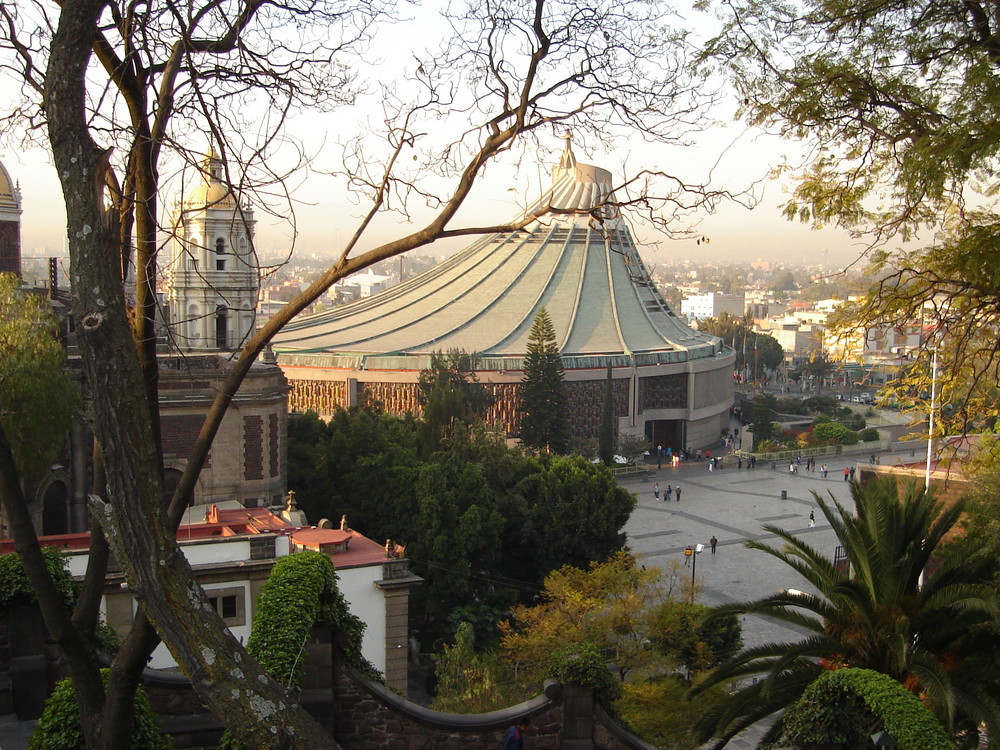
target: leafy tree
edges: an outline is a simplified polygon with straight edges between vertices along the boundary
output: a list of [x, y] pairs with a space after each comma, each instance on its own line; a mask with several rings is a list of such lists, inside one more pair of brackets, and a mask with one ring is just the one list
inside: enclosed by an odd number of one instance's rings
[[298, 503], [313, 523], [326, 516], [336, 523], [345, 514], [350, 525], [371, 536], [405, 539], [408, 520], [413, 511], [415, 473], [418, 466], [419, 423], [411, 416], [399, 417], [362, 409], [338, 410], [325, 425], [314, 413], [289, 419], [288, 445], [289, 487], [295, 490]]
[[[942, 401], [955, 407], [956, 430], [964, 431], [997, 415], [1000, 405], [995, 387], [1000, 375], [995, 332], [1000, 322], [1000, 281], [995, 272], [995, 249], [1000, 234], [995, 173], [1000, 142], [996, 113], [1000, 105], [1000, 56], [997, 52], [998, 24], [992, 4], [976, 0], [844, 3], [839, 0], [808, 0], [792, 5], [743, 0], [718, 4], [726, 10], [727, 26], [706, 53], [729, 71], [746, 119], [805, 142], [806, 163], [788, 167], [796, 186], [784, 214], [818, 226], [834, 224], [852, 231], [870, 247], [869, 291], [857, 304], [845, 306], [836, 325], [841, 332], [862, 332], [873, 327], [921, 326], [937, 331]], [[909, 387], [896, 393], [901, 404], [919, 405], [921, 391], [929, 390], [930, 354], [923, 353], [921, 369], [910, 371]], [[904, 249], [890, 249], [897, 240]]]
[[710, 318], [699, 322], [699, 329], [720, 337], [726, 342], [733, 346], [736, 355], [735, 370], [742, 373], [749, 370], [755, 373], [763, 369], [774, 370], [780, 367], [784, 361], [784, 351], [779, 342], [769, 334], [753, 332], [752, 327], [752, 320], [736, 318], [728, 313], [722, 313], [716, 318]]
[[794, 274], [790, 271], [786, 270], [777, 272], [774, 279], [771, 284], [770, 289], [777, 292], [794, 291], [798, 289]]
[[413, 593], [414, 609], [423, 615], [425, 624], [443, 626], [453, 608], [473, 599], [483, 577], [496, 569], [499, 549], [502, 543], [503, 520], [491, 500], [488, 484], [479, 465], [449, 461], [427, 463], [418, 469], [415, 484], [416, 513], [410, 515], [407, 536], [407, 552], [417, 571], [425, 577], [425, 582]]
[[[997, 681], [993, 660], [997, 658], [998, 601], [994, 591], [980, 583], [984, 550], [965, 544], [941, 548], [943, 540], [954, 531], [965, 507], [960, 503], [945, 507], [912, 482], [901, 494], [894, 478], [850, 485], [855, 505], [853, 512], [836, 501], [831, 505], [814, 492], [815, 499], [848, 557], [846, 570], [801, 539], [779, 527], [767, 524], [764, 529], [784, 542], [781, 548], [753, 540], [747, 546], [770, 554], [800, 574], [817, 593], [784, 590], [761, 599], [717, 608], [716, 614], [751, 613], [772, 617], [810, 632], [800, 642], [767, 644], [743, 650], [710, 674], [693, 692], [727, 681], [762, 674], [761, 679], [739, 689], [702, 723], [702, 738], [719, 737], [718, 748], [740, 730], [793, 704], [825, 668], [858, 667], [881, 672], [920, 696], [954, 736], [971, 736], [974, 743], [980, 725], [993, 737], [1000, 726]], [[772, 741], [784, 729], [779, 717], [766, 737]]]
[[818, 440], [839, 444], [853, 444], [857, 442], [858, 438], [847, 426], [837, 423], [829, 422], [816, 424], [813, 431], [814, 436]]
[[601, 560], [625, 547], [626, 537], [622, 530], [635, 507], [635, 495], [620, 487], [607, 468], [580, 456], [540, 457], [534, 465], [535, 471], [523, 477], [512, 489], [523, 500], [524, 515], [508, 517], [508, 526], [503, 537], [509, 540], [521, 533], [531, 549], [521, 549], [522, 555], [519, 562], [511, 561], [509, 568], [519, 580], [538, 581], [550, 571], [565, 565], [584, 567], [596, 560]]
[[595, 645], [605, 653], [605, 660], [614, 663], [622, 680], [630, 673], [661, 669], [668, 664], [661, 652], [650, 646], [657, 633], [655, 613], [668, 598], [668, 591], [658, 569], [639, 567], [631, 556], [620, 551], [603, 562], [592, 563], [587, 569], [565, 566], [547, 576], [541, 595], [542, 603], [532, 607], [520, 606], [513, 608], [513, 623], [501, 623], [503, 659], [517, 666], [518, 671], [539, 678], [550, 657], [563, 649], [588, 643]]
[[523, 444], [534, 449], [564, 453], [568, 450], [569, 432], [566, 415], [567, 399], [561, 357], [553, 325], [546, 309], [542, 306], [537, 314], [529, 333], [520, 394], [520, 408], [522, 413], [520, 425], [520, 436]]
[[971, 480], [971, 487], [967, 494], [968, 512], [962, 523], [965, 541], [983, 549], [988, 559], [994, 560], [995, 564], [986, 570], [986, 575], [995, 589], [1000, 590], [1000, 498], [997, 493], [1000, 488], [1000, 442], [995, 435], [980, 435], [978, 449], [971, 454], [962, 467], [962, 472]]
[[833, 370], [833, 364], [827, 358], [823, 352], [813, 351], [810, 355], [807, 362], [800, 365], [800, 372], [805, 373], [812, 376], [815, 381], [817, 388], [817, 397], [820, 397], [822, 390], [823, 380], [828, 373]]
[[21, 290], [19, 280], [14, 274], [0, 274], [0, 440], [7, 444], [11, 452], [18, 475], [25, 479], [37, 479], [48, 470], [69, 429], [73, 412], [81, 400], [65, 369], [65, 353], [59, 341], [59, 323], [44, 297]]
[[[326, 427], [313, 416], [293, 419], [289, 429], [289, 482], [313, 521], [325, 516], [335, 521], [346, 513], [350, 525], [372, 538], [390, 538], [407, 544], [412, 566], [428, 582], [414, 594], [411, 611], [439, 634], [453, 627], [472, 603], [493, 614], [506, 611], [515, 600], [532, 596], [548, 572], [565, 564], [584, 565], [620, 550], [626, 541], [621, 531], [635, 505], [634, 495], [619, 487], [607, 469], [577, 456], [529, 456], [481, 430], [463, 431], [443, 443], [441, 449], [425, 460], [418, 457], [419, 423], [414, 419], [356, 410], [337, 412]], [[491, 629], [479, 622], [478, 632], [484, 634]]]
[[458, 713], [482, 713], [515, 704], [538, 692], [533, 686], [515, 684], [513, 674], [499, 664], [496, 654], [491, 651], [476, 652], [473, 628], [469, 622], [463, 622], [458, 626], [453, 644], [446, 644], [437, 659], [435, 671], [437, 692], [430, 707], [437, 710]]
[[618, 454], [624, 457], [631, 462], [638, 462], [641, 456], [651, 448], [650, 441], [646, 438], [627, 434], [619, 435], [618, 444]]
[[751, 428], [755, 445], [759, 444], [776, 436], [778, 431], [773, 419], [776, 402], [775, 397], [769, 394], [761, 393], [755, 399], [753, 404]]
[[684, 700], [691, 684], [679, 673], [670, 673], [642, 680], [630, 680], [621, 686], [622, 696], [612, 704], [616, 717], [638, 736], [655, 747], [670, 750], [694, 750], [701, 746], [696, 729], [697, 720], [727, 695], [725, 686], [716, 686], [703, 692], [697, 701], [691, 702]]
[[742, 644], [742, 628], [736, 615], [707, 619], [709, 607], [691, 602], [691, 597], [686, 597], [683, 601], [672, 599], [661, 606], [655, 614], [655, 626], [657, 633], [654, 643], [667, 656], [678, 664], [682, 664], [690, 671], [703, 671], [729, 658], [738, 651]]
[[604, 390], [601, 421], [598, 440], [598, 458], [606, 465], [613, 464], [615, 440], [613, 389], [612, 368], [609, 362]]
[[[82, 750], [86, 747], [78, 709], [71, 680], [67, 678], [58, 682], [45, 704], [45, 708], [28, 741], [28, 750]], [[169, 750], [172, 746], [171, 740], [160, 732], [158, 718], [151, 706], [145, 691], [140, 686], [134, 694], [133, 717], [128, 746], [131, 750]], [[100, 671], [105, 682], [109, 675], [109, 670], [105, 669]]]
[[480, 357], [456, 349], [443, 353], [432, 353], [429, 367], [421, 371], [418, 381], [419, 391], [418, 399], [424, 410], [421, 432], [421, 449], [425, 457], [438, 449], [443, 438], [452, 435], [459, 424], [467, 426], [480, 419], [491, 402], [489, 395], [479, 384], [476, 373]]

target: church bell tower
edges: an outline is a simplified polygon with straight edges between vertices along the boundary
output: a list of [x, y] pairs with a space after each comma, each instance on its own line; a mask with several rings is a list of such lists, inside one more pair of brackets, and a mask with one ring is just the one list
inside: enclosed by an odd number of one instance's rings
[[249, 204], [241, 205], [227, 183], [223, 161], [213, 151], [201, 162], [202, 182], [181, 201], [175, 214], [170, 267], [168, 273], [169, 330], [171, 342], [177, 349], [188, 352], [231, 351], [238, 350], [253, 331], [259, 286], [258, 265], [253, 245], [254, 227], [253, 211]]

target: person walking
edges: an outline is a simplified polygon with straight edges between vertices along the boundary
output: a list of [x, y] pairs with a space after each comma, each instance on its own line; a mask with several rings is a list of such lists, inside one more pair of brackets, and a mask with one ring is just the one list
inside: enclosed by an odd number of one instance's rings
[[681, 495], [681, 488], [679, 485], [674, 489], [675, 493], [676, 501], [680, 503]]
[[655, 499], [658, 500], [660, 499], [660, 486], [658, 482], [654, 484], [654, 488], [653, 488]]
[[503, 740], [502, 750], [524, 750], [524, 734], [527, 728], [530, 724], [530, 719], [525, 717], [518, 720], [517, 723], [509, 728], [506, 733]]
[[666, 487], [665, 496], [665, 501], [669, 502], [671, 500], [671, 496], [672, 490], [671, 485], [668, 484]]
[[816, 524], [814, 513], [813, 511], [810, 511], [809, 518], [809, 528], [815, 528]]
[[848, 481], [849, 479], [850, 471], [849, 467], [845, 467], [844, 470], [844, 481]]
[[717, 538], [713, 535], [710, 540], [711, 553], [715, 555], [718, 542]]

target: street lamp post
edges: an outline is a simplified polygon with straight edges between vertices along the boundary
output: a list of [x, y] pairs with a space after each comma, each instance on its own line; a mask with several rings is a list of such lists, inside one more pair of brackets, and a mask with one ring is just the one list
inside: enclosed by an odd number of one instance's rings
[[693, 547], [689, 546], [685, 548], [684, 553], [687, 556], [691, 558], [692, 575], [691, 590], [691, 603], [694, 604], [695, 590], [695, 586], [696, 566], [697, 556], [704, 548], [704, 544], [699, 543]]
[[938, 354], [936, 346], [933, 351], [932, 366], [931, 398], [928, 422], [928, 430], [927, 451], [925, 469], [925, 491], [930, 489], [931, 479], [931, 462], [933, 453], [933, 449], [935, 422], [936, 400], [937, 360]]

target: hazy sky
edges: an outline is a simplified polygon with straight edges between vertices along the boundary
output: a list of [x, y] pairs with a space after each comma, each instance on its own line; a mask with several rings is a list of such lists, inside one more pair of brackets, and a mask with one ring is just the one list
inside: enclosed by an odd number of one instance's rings
[[[681, 257], [727, 261], [750, 261], [758, 258], [838, 267], [853, 261], [860, 250], [844, 232], [833, 230], [812, 231], [809, 227], [782, 219], [778, 206], [786, 199], [781, 184], [763, 181], [757, 188], [764, 198], [753, 212], [734, 204], [720, 206], [716, 214], [700, 216], [699, 234], [710, 238], [710, 243], [698, 245], [694, 240], [670, 240], [633, 221], [633, 229], [647, 263]], [[795, 145], [764, 137], [736, 136], [740, 126], [733, 125], [700, 134], [691, 146], [669, 148], [627, 143], [612, 152], [599, 152], [578, 138], [573, 145], [579, 161], [604, 167], [617, 177], [628, 171], [656, 168], [674, 172], [691, 182], [711, 179], [714, 186], [737, 191], [760, 179]], [[333, 253], [353, 232], [361, 209], [344, 201], [341, 184], [323, 173], [337, 168], [338, 137], [345, 127], [328, 114], [324, 119], [304, 118], [291, 124], [306, 148], [315, 154], [314, 173], [297, 175], [291, 182], [298, 225], [297, 253]], [[44, 149], [16, 152], [6, 148], [0, 156], [12, 179], [20, 183], [23, 197], [22, 247], [25, 257], [65, 249], [65, 222], [59, 183]], [[460, 218], [470, 222], [493, 223], [511, 218], [546, 185], [552, 161], [524, 166], [517, 172], [507, 167], [490, 167]], [[289, 226], [258, 210], [257, 243], [264, 252], [290, 246]], [[382, 220], [361, 250], [416, 228], [405, 224], [397, 215]], [[0, 97], [8, 99], [10, 81], [0, 80]], [[168, 189], [164, 205], [171, 206], [177, 186]], [[401, 45], [406, 61], [412, 63], [410, 45]], [[553, 158], [563, 144], [553, 137]], [[379, 48], [393, 49], [391, 41]], [[413, 218], [424, 218], [418, 210]]]
[[[780, 214], [779, 206], [786, 198], [783, 185], [768, 180], [758, 187], [764, 198], [758, 207], [751, 211], [733, 203], [723, 204], [715, 214], [702, 214], [698, 232], [711, 240], [698, 246], [694, 240], [667, 240], [637, 221], [632, 224], [644, 258], [650, 263], [685, 257], [726, 261], [749, 261], [760, 258], [804, 264], [821, 264], [833, 268], [853, 261], [860, 250], [845, 232], [833, 229], [815, 231], [798, 222], [787, 222]], [[23, 197], [22, 238], [23, 255], [31, 256], [65, 249], [65, 217], [59, 184], [46, 152], [38, 149], [27, 152], [0, 154], [2, 160], [13, 180], [20, 182]], [[329, 253], [340, 246], [354, 230], [358, 208], [336, 200], [335, 192], [323, 189], [333, 181], [321, 175], [306, 176], [296, 190], [299, 237], [296, 243], [297, 252]], [[500, 221], [517, 215], [527, 191], [487, 176], [480, 191], [471, 199], [465, 216], [482, 221]], [[258, 211], [257, 243], [264, 250], [288, 247], [289, 227]], [[767, 165], [755, 164], [751, 169], [735, 154], [732, 175], [721, 175], [722, 184], [737, 187], [748, 183], [752, 175], [764, 175]], [[413, 228], [392, 218], [372, 236], [381, 241]], [[617, 166], [599, 158], [592, 161], [612, 170]], [[577, 146], [579, 161], [589, 161]]]

